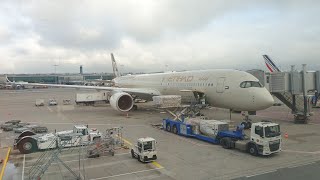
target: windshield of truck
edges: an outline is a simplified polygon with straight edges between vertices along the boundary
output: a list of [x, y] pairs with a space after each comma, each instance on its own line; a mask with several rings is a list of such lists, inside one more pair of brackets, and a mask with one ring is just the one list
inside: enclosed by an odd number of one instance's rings
[[265, 127], [265, 136], [268, 137], [272, 137], [279, 136], [280, 134], [280, 126], [278, 125], [274, 126], [269, 126]]
[[153, 149], [152, 146], [152, 141], [148, 141], [150, 142], [145, 142], [143, 143], [144, 147], [144, 151], [152, 150]]

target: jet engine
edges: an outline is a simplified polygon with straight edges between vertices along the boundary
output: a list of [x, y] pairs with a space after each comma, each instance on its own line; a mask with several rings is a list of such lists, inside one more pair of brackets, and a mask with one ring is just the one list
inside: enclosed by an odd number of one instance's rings
[[110, 97], [110, 103], [111, 107], [118, 111], [122, 112], [126, 112], [131, 110], [134, 104], [132, 96], [130, 94], [123, 92], [118, 92], [114, 94]]

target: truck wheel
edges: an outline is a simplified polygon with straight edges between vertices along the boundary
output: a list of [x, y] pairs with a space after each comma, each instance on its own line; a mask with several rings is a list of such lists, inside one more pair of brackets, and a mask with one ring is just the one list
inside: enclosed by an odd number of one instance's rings
[[227, 137], [223, 138], [220, 140], [220, 142], [221, 146], [225, 149], [230, 149], [231, 147], [231, 139]]
[[157, 155], [153, 155], [153, 159], [156, 160], [157, 160]]
[[172, 130], [174, 134], [177, 134], [178, 133], [176, 125], [173, 125], [173, 126]]
[[166, 125], [166, 130], [169, 132], [171, 132], [171, 127], [169, 123]]
[[140, 155], [138, 155], [137, 158], [139, 162], [142, 162], [140, 158]]
[[135, 150], [131, 149], [131, 154], [132, 158], [135, 158], [134, 151]]
[[138, 106], [137, 105], [133, 105], [132, 110], [136, 111], [138, 108]]
[[23, 154], [27, 154], [37, 151], [38, 147], [37, 149], [37, 144], [35, 140], [30, 138], [28, 138], [21, 140], [18, 144], [18, 148], [21, 153]]
[[253, 144], [252, 143], [249, 147], [249, 153], [254, 156], [258, 156], [256, 155], [258, 154], [256, 146]]

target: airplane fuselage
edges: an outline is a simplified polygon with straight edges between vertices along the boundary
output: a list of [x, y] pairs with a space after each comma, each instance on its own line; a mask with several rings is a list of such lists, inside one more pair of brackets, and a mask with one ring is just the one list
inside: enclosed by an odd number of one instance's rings
[[[119, 87], [130, 88], [145, 88], [157, 90], [161, 95], [181, 95], [184, 100], [189, 100], [194, 98], [194, 92], [203, 93], [205, 96], [206, 100], [211, 106], [236, 110], [241, 111], [253, 111], [265, 109], [273, 105], [273, 98], [266, 88], [258, 85], [259, 84], [258, 79], [250, 74], [243, 71], [233, 70], [200, 70], [197, 71], [174, 72], [153, 74], [133, 75], [129, 75], [115, 78], [114, 81], [115, 85]], [[249, 82], [247, 87], [245, 86], [246, 82]]]

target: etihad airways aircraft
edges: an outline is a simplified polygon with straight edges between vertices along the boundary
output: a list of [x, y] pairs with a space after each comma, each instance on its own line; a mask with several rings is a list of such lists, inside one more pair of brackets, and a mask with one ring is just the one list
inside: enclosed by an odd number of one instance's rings
[[[57, 87], [79, 88], [111, 91], [110, 104], [115, 110], [122, 112], [130, 111], [134, 105], [134, 97], [137, 97], [151, 101], [153, 96], [166, 95], [181, 95], [182, 100], [194, 97], [204, 97], [208, 104], [214, 107], [224, 108], [239, 111], [253, 111], [262, 110], [272, 106], [274, 102], [273, 98], [267, 89], [260, 84], [258, 79], [252, 75], [246, 72], [237, 70], [214, 69], [210, 70], [199, 70], [179, 72], [149, 74], [120, 76], [113, 79], [115, 87], [88, 86], [70, 85], [46, 84], [46, 86]], [[43, 84], [33, 84], [36, 85], [45, 85]]]

